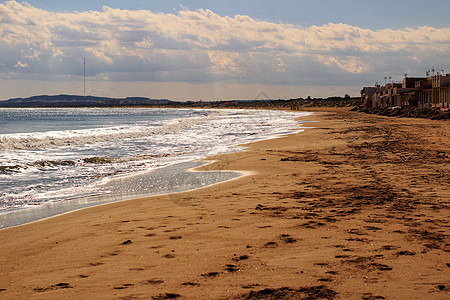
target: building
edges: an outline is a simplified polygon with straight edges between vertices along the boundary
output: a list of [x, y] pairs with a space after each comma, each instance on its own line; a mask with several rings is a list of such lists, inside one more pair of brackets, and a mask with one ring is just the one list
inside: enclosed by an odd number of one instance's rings
[[417, 81], [415, 84], [415, 98], [417, 99], [418, 103], [418, 107], [423, 108], [430, 108], [431, 106], [431, 83], [430, 79], [425, 81]]
[[450, 100], [450, 74], [445, 75], [447, 76], [437, 75], [431, 77], [432, 84], [431, 99], [431, 103], [432, 107], [446, 108], [450, 108], [449, 104]]
[[433, 108], [450, 109], [450, 74], [442, 75], [439, 74], [428, 77], [404, 77], [402, 83], [389, 83], [383, 86], [378, 85], [375, 87], [364, 87], [361, 91], [361, 101], [364, 108], [387, 107], [395, 107], [414, 106], [422, 108]]
[[374, 107], [373, 103], [372, 102], [373, 95], [376, 93], [377, 89], [377, 87], [363, 87], [363, 88], [361, 91], [361, 103], [363, 104], [364, 108], [369, 108]]

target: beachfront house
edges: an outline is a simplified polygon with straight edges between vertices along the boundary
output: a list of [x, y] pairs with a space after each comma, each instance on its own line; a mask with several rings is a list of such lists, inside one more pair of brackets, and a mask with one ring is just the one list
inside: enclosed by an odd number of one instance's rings
[[450, 73], [445, 76], [440, 75], [432, 76], [431, 80], [432, 82], [432, 96], [431, 94], [432, 107], [449, 108], [450, 98]]
[[389, 107], [396, 107], [413, 106], [423, 108], [433, 108], [450, 109], [450, 74], [443, 75], [438, 74], [428, 77], [404, 77], [402, 83], [389, 83], [383, 86], [378, 85], [375, 87], [364, 87], [361, 91], [361, 102], [366, 109], [380, 107], [384, 108]]
[[363, 88], [361, 91], [361, 103], [363, 104], [364, 108], [369, 108], [374, 107], [372, 102], [373, 100], [373, 95], [376, 93], [377, 89], [376, 87], [363, 87]]

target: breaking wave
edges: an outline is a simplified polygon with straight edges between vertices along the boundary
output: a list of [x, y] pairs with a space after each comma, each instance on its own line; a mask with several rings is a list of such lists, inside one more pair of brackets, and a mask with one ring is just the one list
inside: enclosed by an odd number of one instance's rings
[[38, 170], [45, 171], [49, 170], [53, 168], [62, 167], [85, 165], [95, 164], [99, 165], [119, 163], [126, 163], [140, 161], [144, 161], [152, 159], [157, 158], [172, 156], [177, 156], [189, 154], [191, 152], [178, 152], [180, 153], [164, 154], [146, 155], [142, 155], [123, 157], [106, 157], [98, 156], [88, 157], [76, 160], [46, 160], [33, 162], [25, 164], [18, 164], [14, 165], [0, 166], [0, 174], [19, 173], [31, 168]]
[[[255, 141], [272, 138], [298, 130], [296, 118], [303, 114], [278, 111], [228, 110], [143, 110], [139, 109], [119, 110], [66, 109], [56, 110], [18, 110], [8, 111], [8, 118], [2, 115], [5, 128], [0, 135], [0, 216], [5, 213], [31, 205], [63, 201], [82, 196], [108, 193], [133, 195], [166, 188], [161, 178], [172, 178], [172, 172], [178, 173], [178, 164], [237, 150], [236, 146]], [[161, 171], [151, 180], [135, 181], [134, 177], [141, 173], [144, 179], [157, 169]], [[128, 182], [117, 189], [114, 184], [122, 180]]]
[[125, 126], [79, 130], [53, 131], [42, 133], [10, 134], [0, 135], [0, 150], [21, 150], [44, 149], [49, 149], [62, 147], [75, 146], [135, 138], [142, 138], [151, 136], [177, 132], [191, 127], [213, 117], [214, 116], [207, 116], [205, 117], [196, 117], [183, 119], [179, 119], [175, 121], [171, 121], [161, 126], [145, 126], [141, 125], [131, 126]]

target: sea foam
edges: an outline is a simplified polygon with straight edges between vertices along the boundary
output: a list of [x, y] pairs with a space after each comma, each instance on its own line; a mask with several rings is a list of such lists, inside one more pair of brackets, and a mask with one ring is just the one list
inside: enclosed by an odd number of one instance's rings
[[[238, 151], [238, 145], [279, 136], [299, 129], [296, 119], [307, 113], [276, 111], [248, 110], [228, 110], [120, 109], [76, 109], [36, 110], [9, 110], [7, 117], [1, 120], [10, 131], [0, 135], [0, 211], [6, 212], [20, 208], [98, 194], [110, 194], [115, 187], [109, 183], [120, 178], [131, 178], [137, 174], [145, 174], [161, 168], [192, 161], [219, 154]], [[149, 193], [158, 188], [159, 179], [141, 188]], [[20, 127], [20, 123], [25, 123], [28, 128]], [[28, 119], [32, 120], [32, 125], [26, 123]]]

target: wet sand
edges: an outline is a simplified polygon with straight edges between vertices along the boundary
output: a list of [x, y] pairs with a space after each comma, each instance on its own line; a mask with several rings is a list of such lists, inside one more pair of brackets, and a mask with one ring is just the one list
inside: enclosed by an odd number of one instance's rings
[[445, 299], [450, 296], [449, 213], [449, 164], [450, 146], [448, 122], [422, 119], [407, 119], [375, 116], [339, 109], [318, 109], [317, 114], [301, 119], [319, 122], [307, 123], [315, 128], [281, 138], [251, 144], [245, 152], [218, 156], [217, 161], [202, 169], [239, 170], [256, 172], [242, 178], [191, 192], [126, 201], [87, 209], [34, 223], [0, 231], [0, 298], [5, 299], [227, 299]]

